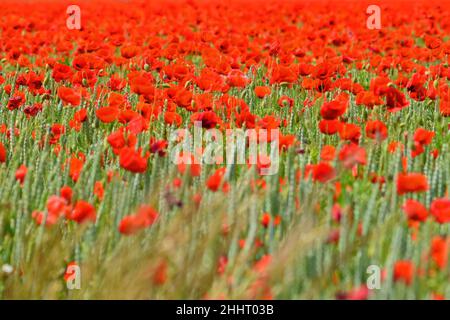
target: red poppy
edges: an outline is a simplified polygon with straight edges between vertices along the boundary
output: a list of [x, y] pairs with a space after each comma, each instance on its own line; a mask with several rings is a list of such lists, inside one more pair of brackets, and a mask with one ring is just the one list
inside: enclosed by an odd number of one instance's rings
[[435, 217], [436, 221], [441, 224], [450, 222], [450, 199], [448, 198], [437, 198], [439, 199], [434, 199], [431, 204], [430, 209], [431, 214]]
[[95, 221], [96, 219], [96, 212], [94, 207], [89, 203], [83, 200], [79, 200], [75, 205], [75, 206], [72, 211], [68, 214], [67, 218], [70, 220], [76, 221], [78, 223], [82, 223], [86, 221]]
[[339, 128], [339, 135], [342, 140], [347, 140], [351, 141], [355, 143], [358, 143], [361, 135], [361, 128], [358, 126], [354, 124], [348, 123], [343, 123]]
[[431, 245], [431, 256], [433, 260], [440, 269], [444, 270], [446, 267], [448, 263], [449, 245], [449, 240], [444, 237], [439, 236], [435, 236], [432, 240]]
[[204, 112], [196, 113], [191, 116], [191, 120], [193, 123], [196, 122], [201, 122], [202, 127], [208, 129], [215, 128], [218, 123], [220, 123], [220, 118], [212, 111], [206, 111]]
[[226, 170], [226, 168], [219, 168], [207, 179], [206, 184], [207, 188], [214, 192], [218, 190], [221, 184], [225, 192], [228, 188], [228, 183], [224, 181], [224, 177]]
[[6, 162], [7, 154], [6, 149], [2, 143], [0, 141], [0, 163], [4, 163]]
[[320, 113], [323, 118], [327, 120], [332, 120], [336, 119], [344, 114], [347, 108], [347, 101], [335, 100], [333, 101], [324, 103], [321, 108]]
[[332, 166], [327, 163], [322, 162], [318, 164], [313, 166], [312, 173], [312, 177], [314, 181], [318, 181], [322, 183], [325, 183], [335, 178], [336, 174], [335, 170]]
[[166, 112], [164, 115], [164, 122], [170, 125], [174, 125], [177, 127], [179, 127], [182, 123], [183, 119], [182, 118], [178, 113], [174, 112]]
[[334, 160], [336, 154], [336, 150], [333, 146], [329, 145], [325, 145], [322, 149], [321, 151], [321, 155], [320, 156], [323, 161], [330, 161]]
[[332, 135], [336, 134], [341, 126], [341, 122], [338, 120], [322, 120], [319, 122], [319, 126], [320, 132], [328, 135]]
[[121, 167], [125, 169], [134, 173], [142, 173], [146, 171], [147, 169], [147, 159], [141, 157], [139, 153], [132, 148], [128, 147], [124, 147], [120, 152], [119, 156], [120, 162]]
[[271, 91], [271, 88], [267, 86], [256, 86], [254, 90], [257, 97], [260, 98], [264, 98], [266, 96], [270, 95]]
[[366, 124], [365, 132], [368, 138], [379, 140], [381, 141], [384, 140], [388, 137], [388, 131], [387, 127], [383, 122], [378, 120], [373, 120], [375, 121], [367, 121]]
[[80, 104], [81, 100], [81, 94], [74, 89], [66, 87], [59, 87], [58, 90], [58, 95], [62, 101], [66, 104], [69, 104], [73, 106], [77, 106]]
[[96, 115], [99, 120], [105, 123], [109, 123], [114, 121], [117, 120], [117, 119], [119, 115], [119, 110], [117, 107], [113, 107], [109, 106], [110, 107], [103, 107], [96, 110]]
[[366, 152], [364, 148], [357, 145], [353, 143], [349, 143], [351, 144], [344, 145], [341, 149], [339, 153], [339, 159], [345, 167], [349, 169], [358, 164], [363, 165], [365, 165], [367, 161], [366, 156]]
[[142, 229], [151, 226], [155, 222], [158, 217], [158, 212], [150, 206], [146, 205], [141, 205], [136, 214], [126, 216], [122, 219], [119, 225], [119, 232], [125, 235], [130, 235], [135, 233]]
[[407, 199], [409, 200], [406, 200], [402, 208], [405, 213], [406, 214], [409, 221], [416, 222], [422, 222], [426, 220], [428, 216], [428, 211], [424, 205], [418, 201], [411, 199]]
[[22, 184], [23, 184], [25, 177], [27, 173], [27, 167], [25, 165], [21, 165], [16, 171], [15, 176], [16, 180], [17, 180]]
[[407, 260], [400, 260], [395, 263], [394, 268], [394, 280], [399, 282], [403, 282], [409, 286], [412, 282], [414, 274], [414, 267], [411, 261]]
[[412, 173], [404, 174], [400, 173], [397, 178], [397, 193], [400, 195], [407, 193], [416, 192], [423, 192], [428, 190], [428, 186], [427, 177], [420, 173]]

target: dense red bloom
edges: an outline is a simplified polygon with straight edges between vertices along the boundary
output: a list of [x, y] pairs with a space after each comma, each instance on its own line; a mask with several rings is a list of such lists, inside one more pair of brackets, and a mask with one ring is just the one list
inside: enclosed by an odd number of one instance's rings
[[7, 154], [6, 149], [2, 143], [0, 141], [0, 163], [2, 163], [6, 162]]
[[121, 49], [121, 53], [122, 57], [126, 58], [127, 59], [133, 58], [135, 56], [139, 53], [139, 49], [141, 49], [137, 46], [135, 46], [131, 45], [133, 46], [129, 46], [123, 47]]
[[78, 223], [82, 223], [86, 221], [95, 221], [96, 219], [96, 211], [94, 207], [89, 203], [83, 200], [79, 200], [75, 205], [75, 206], [72, 211], [68, 214], [67, 218], [70, 220], [74, 220]]
[[147, 159], [140, 156], [140, 154], [132, 148], [128, 147], [124, 147], [121, 151], [119, 156], [120, 160], [120, 163], [121, 167], [125, 169], [134, 173], [142, 173], [146, 171], [147, 167]]
[[423, 128], [419, 128], [415, 131], [414, 136], [414, 142], [418, 144], [425, 145], [426, 145], [430, 144], [435, 134], [433, 131], [429, 131]]
[[15, 176], [16, 180], [17, 180], [22, 184], [24, 181], [25, 177], [27, 173], [27, 167], [25, 165], [21, 165], [16, 171]]
[[45, 218], [45, 225], [50, 226], [55, 224], [61, 216], [70, 214], [71, 207], [69, 206], [67, 201], [65, 198], [57, 196], [50, 196], [47, 201], [46, 207], [48, 212], [46, 213], [39, 211], [33, 211], [32, 216], [35, 220], [38, 225], [44, 223]]
[[332, 135], [338, 132], [340, 127], [341, 127], [341, 122], [338, 120], [322, 120], [319, 122], [319, 126], [320, 132], [321, 132], [325, 134]]
[[366, 136], [372, 139], [383, 140], [385, 140], [388, 136], [388, 131], [387, 127], [383, 122], [378, 120], [373, 120], [375, 121], [367, 121], [365, 130]]
[[53, 69], [52, 75], [53, 79], [57, 82], [59, 82], [63, 80], [66, 80], [71, 78], [73, 74], [73, 71], [70, 66], [65, 65], [61, 64], [56, 64]]
[[430, 49], [436, 49], [440, 47], [442, 43], [443, 42], [439, 39], [438, 38], [427, 35], [425, 35], [425, 38], [424, 38], [426, 46]]
[[364, 148], [357, 145], [353, 143], [349, 143], [351, 144], [344, 145], [341, 149], [339, 153], [339, 159], [345, 167], [349, 169], [358, 164], [365, 165], [367, 161], [366, 156], [366, 152]]
[[70, 160], [69, 174], [71, 178], [75, 181], [77, 181], [83, 167], [84, 162], [83, 160], [76, 157], [71, 157]]
[[348, 123], [343, 123], [339, 128], [339, 135], [342, 140], [347, 140], [351, 141], [355, 143], [358, 143], [361, 135], [361, 128], [358, 126], [354, 124]]
[[409, 102], [406, 98], [404, 94], [397, 89], [393, 88], [394, 87], [389, 87], [385, 95], [386, 95], [386, 104], [388, 108], [388, 110], [392, 112], [397, 111], [405, 107], [409, 106]]
[[166, 149], [168, 145], [168, 142], [165, 140], [161, 140], [153, 141], [151, 139], [150, 146], [150, 152], [153, 153], [157, 153], [159, 156], [164, 157], [166, 153]]
[[321, 108], [320, 113], [323, 118], [327, 120], [332, 120], [336, 119], [344, 114], [347, 108], [347, 101], [334, 100], [334, 101], [324, 103]]
[[167, 124], [172, 125], [176, 125], [174, 126], [179, 127], [182, 123], [182, 117], [178, 113], [169, 111], [164, 114], [164, 120]]
[[119, 110], [117, 107], [113, 107], [109, 106], [110, 107], [103, 107], [96, 110], [96, 115], [99, 120], [105, 123], [109, 123], [114, 121], [117, 120], [117, 119], [119, 115]]
[[142, 229], [148, 227], [154, 223], [158, 217], [158, 212], [150, 206], [146, 205], [142, 205], [135, 214], [126, 216], [122, 219], [119, 225], [119, 232], [125, 235], [130, 235], [135, 233]]
[[74, 89], [66, 87], [61, 87], [59, 88], [58, 89], [58, 95], [62, 101], [66, 104], [69, 104], [73, 106], [77, 106], [80, 104], [81, 100], [81, 95]]
[[255, 93], [258, 98], [264, 98], [266, 96], [270, 95], [271, 92], [271, 88], [267, 86], [259, 86], [255, 87]]
[[220, 124], [220, 119], [216, 114], [215, 112], [211, 111], [204, 111], [206, 112], [196, 113], [191, 117], [191, 121], [194, 122], [201, 122], [202, 127], [208, 129], [214, 128], [219, 122]]
[[226, 170], [226, 168], [219, 168], [207, 179], [206, 184], [207, 188], [211, 190], [212, 191], [218, 191], [219, 187], [223, 184], [224, 191], [226, 191], [228, 187], [228, 183], [226, 182], [223, 183], [224, 177]]
[[327, 145], [326, 145], [322, 148], [321, 153], [321, 155], [320, 156], [322, 160], [327, 161], [331, 161], [335, 158], [336, 150], [333, 146]]
[[406, 215], [409, 221], [418, 222], [422, 222], [426, 220], [428, 216], [428, 211], [425, 206], [421, 203], [417, 201], [412, 199], [407, 199], [409, 200], [406, 200], [402, 208]]
[[431, 256], [433, 260], [440, 269], [445, 269], [448, 263], [449, 245], [449, 240], [444, 237], [438, 236], [437, 236], [432, 239], [431, 246]]
[[395, 263], [394, 268], [394, 280], [396, 281], [403, 282], [409, 286], [412, 282], [414, 274], [414, 267], [411, 261], [405, 260], [400, 260]]
[[314, 181], [318, 181], [324, 183], [335, 178], [336, 175], [335, 170], [332, 166], [327, 163], [322, 162], [313, 166], [312, 173], [312, 177]]
[[63, 186], [60, 190], [61, 197], [65, 199], [67, 203], [71, 203], [72, 199], [73, 191], [69, 186]]
[[297, 79], [297, 75], [295, 71], [291, 67], [282, 65], [277, 65], [273, 67], [273, 68], [270, 80], [270, 84], [279, 83], [294, 83]]
[[373, 92], [363, 91], [362, 91], [357, 94], [356, 99], [356, 104], [360, 105], [364, 105], [369, 108], [372, 108], [377, 105], [381, 105], [383, 104], [383, 100], [377, 95], [376, 96]]
[[423, 192], [428, 190], [428, 184], [427, 177], [420, 173], [411, 173], [407, 174], [399, 174], [397, 178], [397, 193], [400, 195], [407, 193], [414, 192]]
[[431, 214], [433, 215], [437, 222], [441, 223], [441, 224], [450, 222], [450, 199], [448, 198], [437, 198], [439, 199], [434, 199], [431, 204], [430, 209]]

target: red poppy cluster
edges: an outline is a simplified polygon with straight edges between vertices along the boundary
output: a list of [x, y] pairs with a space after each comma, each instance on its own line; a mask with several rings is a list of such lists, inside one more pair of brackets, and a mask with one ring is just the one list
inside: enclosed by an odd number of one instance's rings
[[[406, 7], [400, 0], [381, 5], [383, 26], [381, 30], [368, 30], [365, 24], [367, 2], [355, 2], [350, 6], [319, 1], [291, 1], [233, 0], [224, 4], [219, 1], [194, 0], [161, 2], [137, 1], [81, 1], [81, 30], [71, 30], [66, 27], [66, 2], [36, 3], [5, 1], [1, 3], [0, 90], [4, 105], [0, 126], [0, 160], [2, 168], [11, 166], [18, 185], [25, 185], [35, 163], [34, 159], [23, 159], [14, 141], [23, 134], [36, 143], [42, 154], [51, 149], [51, 156], [63, 160], [57, 166], [70, 177], [68, 186], [53, 188], [52, 193], [39, 196], [43, 200], [31, 214], [37, 224], [54, 225], [63, 219], [80, 223], [97, 221], [96, 212], [113, 177], [118, 176], [127, 184], [130, 176], [141, 178], [154, 168], [155, 158], [167, 160], [170, 149], [169, 131], [183, 127], [190, 129], [199, 121], [203, 130], [252, 129], [259, 131], [280, 129], [279, 146], [282, 162], [292, 156], [309, 160], [303, 167], [296, 167], [296, 182], [307, 181], [325, 190], [330, 183], [334, 186], [332, 218], [337, 225], [345, 213], [341, 185], [351, 190], [351, 182], [369, 181], [380, 185], [383, 194], [390, 189], [402, 200], [396, 209], [404, 211], [409, 226], [417, 229], [431, 216], [438, 225], [450, 223], [450, 200], [447, 186], [438, 185], [434, 180], [448, 173], [448, 152], [450, 108], [449, 22], [437, 0]], [[197, 150], [177, 155], [190, 161], [176, 165], [176, 176], [169, 188], [176, 189], [193, 180], [203, 182], [202, 188], [196, 191], [193, 201], [200, 204], [204, 192], [226, 195], [234, 186], [223, 163], [210, 169], [194, 161], [203, 156], [204, 145]], [[117, 228], [122, 235], [134, 234], [158, 221], [159, 214], [155, 208], [143, 203], [133, 214], [122, 217]], [[441, 270], [447, 267], [448, 238], [434, 235], [429, 256]], [[393, 279], [410, 285], [418, 271], [410, 260], [400, 260], [394, 264]], [[397, 156], [401, 169], [393, 173], [373, 164], [370, 156], [381, 151], [389, 161]], [[271, 161], [261, 156], [256, 162], [256, 177], [251, 180], [251, 190], [264, 189], [268, 181], [258, 175]], [[87, 192], [73, 192], [88, 170], [94, 171], [92, 197], [81, 197]], [[281, 225], [281, 215], [264, 212], [261, 221], [262, 228]], [[341, 296], [347, 298], [367, 298], [368, 292], [357, 287]], [[447, 167], [437, 174], [429, 173], [430, 163]], [[104, 140], [106, 148], [96, 155], [91, 147]], [[334, 229], [327, 243], [338, 243], [339, 231]], [[261, 270], [271, 259], [266, 256], [254, 267]], [[277, 190], [282, 191], [287, 178], [279, 176]], [[226, 267], [226, 257], [220, 261], [220, 271]], [[254, 167], [244, 164], [242, 171]]]

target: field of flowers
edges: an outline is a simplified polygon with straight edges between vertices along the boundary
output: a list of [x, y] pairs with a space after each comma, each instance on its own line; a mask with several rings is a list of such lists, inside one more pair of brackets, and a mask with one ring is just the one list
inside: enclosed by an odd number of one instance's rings
[[[450, 299], [450, 85], [450, 4], [445, 1], [397, 1], [217, 0], [17, 1], [0, 1], [0, 299]], [[245, 163], [234, 163], [226, 155], [216, 155], [214, 164], [195, 161], [174, 162], [170, 155], [184, 137], [176, 129], [193, 132], [196, 128], [203, 132], [232, 130], [277, 131], [277, 171], [267, 175], [260, 172], [274, 159], [246, 156]], [[380, 7], [381, 26], [369, 29], [367, 7], [372, 4]], [[206, 141], [190, 152], [182, 151], [177, 156], [201, 160]]]

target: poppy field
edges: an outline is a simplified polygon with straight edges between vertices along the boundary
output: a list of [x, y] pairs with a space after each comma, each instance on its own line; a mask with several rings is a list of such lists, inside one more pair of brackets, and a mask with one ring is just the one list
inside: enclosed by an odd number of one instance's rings
[[[450, 3], [446, 1], [399, 1], [217, 0], [17, 1], [0, 1], [0, 299], [450, 299]], [[203, 161], [211, 150], [205, 138], [191, 149], [177, 149], [196, 129], [217, 144], [236, 131], [256, 133], [244, 139], [244, 147], [253, 143], [262, 150], [262, 133], [278, 133], [267, 141], [276, 148], [266, 155], [252, 154], [251, 148], [244, 150], [242, 162], [234, 161], [236, 155], [215, 150], [212, 161]], [[366, 10], [373, 4], [379, 11]]]

